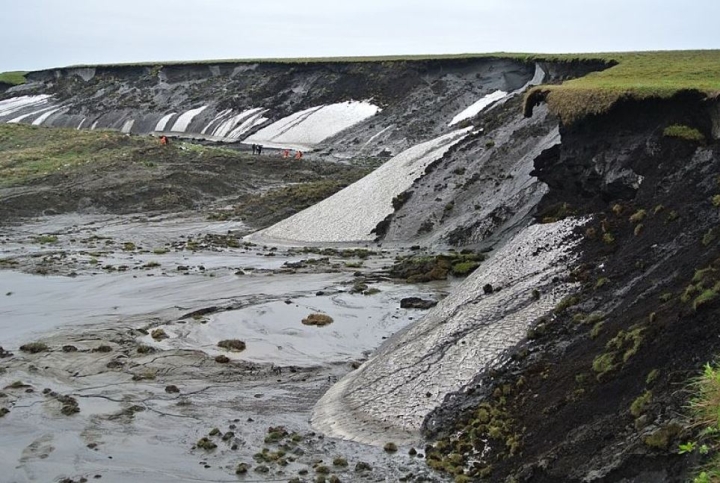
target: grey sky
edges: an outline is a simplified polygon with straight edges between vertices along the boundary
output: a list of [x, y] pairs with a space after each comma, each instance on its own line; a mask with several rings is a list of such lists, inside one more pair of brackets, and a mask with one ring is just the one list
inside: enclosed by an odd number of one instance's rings
[[477, 0], [356, 0], [352, 1], [328, 0], [4, 0], [0, 13], [0, 72], [10, 70], [29, 70], [78, 64], [148, 61], [272, 57], [302, 57], [511, 51], [516, 52], [580, 52], [720, 48], [720, 37], [716, 25], [720, 12], [718, 0], [689, 0], [672, 2], [665, 0]]

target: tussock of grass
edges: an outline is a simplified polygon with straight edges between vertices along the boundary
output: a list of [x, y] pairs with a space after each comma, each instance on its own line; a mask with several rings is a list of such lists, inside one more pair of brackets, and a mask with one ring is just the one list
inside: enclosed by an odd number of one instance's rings
[[217, 343], [218, 347], [231, 351], [235, 351], [237, 352], [245, 350], [246, 346], [245, 342], [237, 339], [229, 339], [227, 340], [222, 340]]
[[687, 141], [696, 142], [704, 142], [704, 136], [698, 129], [683, 125], [672, 125], [664, 128], [663, 134], [665, 137], [669, 137], [682, 139]]
[[702, 455], [707, 455], [707, 461], [692, 481], [705, 483], [720, 481], [720, 433], [717, 428], [720, 428], [720, 367], [709, 363], [704, 366], [703, 374], [693, 380], [690, 389], [693, 394], [689, 406], [689, 422], [692, 427], [699, 428], [699, 441], [692, 441], [680, 446], [680, 454], [694, 452], [697, 446]]
[[709, 289], [703, 291], [693, 302], [693, 309], [696, 310], [705, 305], [707, 305], [714, 301], [718, 298], [718, 294], [715, 290]]

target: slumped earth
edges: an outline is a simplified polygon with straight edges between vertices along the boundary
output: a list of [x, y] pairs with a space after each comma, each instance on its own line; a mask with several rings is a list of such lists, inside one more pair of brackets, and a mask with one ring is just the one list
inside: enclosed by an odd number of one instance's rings
[[[378, 448], [323, 437], [309, 425], [311, 408], [331, 385], [358, 366], [383, 340], [425, 312], [400, 308], [399, 299], [413, 295], [436, 300], [447, 294], [456, 282], [436, 282], [420, 286], [392, 282], [379, 269], [391, 263], [394, 253], [357, 251], [360, 257], [331, 256], [253, 245], [237, 237], [248, 230], [240, 222], [207, 222], [193, 215], [137, 216], [64, 215], [6, 228], [0, 232], [0, 257], [11, 270], [0, 270], [2, 348], [16, 356], [0, 362], [1, 403], [11, 411], [2, 418], [0, 466], [6, 470], [2, 481], [78, 481], [102, 477], [102, 481], [239, 481], [284, 481], [333, 474], [345, 481], [394, 481], [411, 473], [417, 478], [429, 472], [422, 461], [407, 455], [407, 447], [394, 455]], [[335, 321], [327, 327], [304, 326], [300, 320], [312, 313], [328, 313]], [[216, 344], [222, 339], [240, 339], [248, 345], [242, 353], [224, 350]], [[22, 352], [19, 345], [37, 341], [37, 353]], [[249, 476], [235, 475], [240, 463], [248, 465]], [[158, 328], [169, 338], [160, 338]]]

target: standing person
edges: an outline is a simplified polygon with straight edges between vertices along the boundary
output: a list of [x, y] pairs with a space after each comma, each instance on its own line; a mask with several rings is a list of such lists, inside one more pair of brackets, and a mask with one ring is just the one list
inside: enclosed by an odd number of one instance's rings
[[251, 145], [252, 153], [253, 155], [256, 154], [256, 145], [254, 144]]
[[169, 143], [168, 138], [164, 135], [163, 134], [160, 138], [160, 144], [163, 145], [168, 145]]
[[257, 148], [257, 154], [260, 155], [261, 155], [262, 150], [263, 146], [261, 145], [257, 145], [256, 150]]
[[290, 150], [286, 149], [282, 151], [282, 156], [285, 160], [286, 159], [289, 157], [289, 151]]
[[295, 155], [295, 160], [301, 160], [303, 156], [303, 155], [302, 151], [298, 150], [297, 151]]

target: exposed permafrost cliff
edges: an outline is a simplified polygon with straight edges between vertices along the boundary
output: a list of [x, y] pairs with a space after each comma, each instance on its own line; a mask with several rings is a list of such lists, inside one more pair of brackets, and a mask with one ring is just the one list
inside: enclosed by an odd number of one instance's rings
[[[328, 140], [327, 146], [337, 153], [372, 156], [384, 150], [397, 153], [418, 143], [445, 133], [452, 118], [489, 93], [519, 89], [533, 79], [537, 70], [534, 64], [502, 59], [467, 59], [463, 60], [390, 62], [260, 63], [226, 63], [215, 65], [126, 66], [61, 69], [28, 73], [29, 84], [9, 89], [0, 99], [0, 122], [24, 122], [47, 126], [95, 129], [113, 129], [139, 134], [158, 132], [228, 141], [244, 140], [276, 147], [309, 150]], [[353, 126], [350, 139], [340, 137], [335, 143], [332, 137]]]

